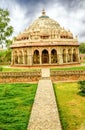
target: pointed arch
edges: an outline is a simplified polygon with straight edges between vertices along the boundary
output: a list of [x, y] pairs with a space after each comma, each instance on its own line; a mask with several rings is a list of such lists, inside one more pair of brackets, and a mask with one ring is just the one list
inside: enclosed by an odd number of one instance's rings
[[76, 62], [77, 60], [77, 58], [76, 49], [73, 49], [73, 62]]
[[39, 51], [37, 50], [35, 50], [33, 54], [33, 63], [35, 64], [39, 64], [40, 62], [40, 58]]
[[49, 62], [49, 55], [48, 50], [44, 49], [42, 52], [42, 64], [46, 64], [44, 63], [48, 64]]
[[57, 63], [57, 52], [54, 48], [52, 51], [51, 49], [51, 63]]
[[14, 53], [14, 64], [18, 64], [18, 54], [16, 50]]

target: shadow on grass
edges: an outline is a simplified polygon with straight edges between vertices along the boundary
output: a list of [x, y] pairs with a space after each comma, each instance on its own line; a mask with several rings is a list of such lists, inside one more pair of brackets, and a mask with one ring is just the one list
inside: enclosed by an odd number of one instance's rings
[[83, 97], [85, 97], [85, 93], [81, 91], [80, 90], [77, 94]]

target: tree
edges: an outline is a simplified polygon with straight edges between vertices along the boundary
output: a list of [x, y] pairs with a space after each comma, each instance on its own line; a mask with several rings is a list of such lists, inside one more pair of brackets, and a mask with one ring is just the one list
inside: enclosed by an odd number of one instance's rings
[[9, 25], [10, 21], [9, 15], [9, 11], [7, 10], [1, 9], [0, 7], [0, 43], [2, 46], [2, 48], [4, 43], [7, 47], [7, 44], [11, 43], [8, 41], [10, 41], [9, 38], [12, 34], [13, 32], [13, 27]]
[[81, 91], [81, 92], [85, 93], [85, 80], [81, 81], [79, 81], [78, 84], [79, 84], [79, 88]]
[[11, 62], [11, 49], [6, 49], [1, 51], [0, 52], [0, 65], [3, 65], [1, 64], [6, 65], [8, 64], [8, 66]]
[[85, 52], [85, 43], [81, 43], [79, 47], [80, 53], [84, 54]]

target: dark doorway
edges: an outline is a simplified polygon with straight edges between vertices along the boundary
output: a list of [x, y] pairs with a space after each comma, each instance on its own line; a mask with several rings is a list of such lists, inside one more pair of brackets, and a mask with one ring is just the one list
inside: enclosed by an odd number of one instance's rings
[[47, 63], [45, 64], [49, 63], [49, 55], [47, 50], [43, 50], [42, 53], [42, 63], [44, 64]]

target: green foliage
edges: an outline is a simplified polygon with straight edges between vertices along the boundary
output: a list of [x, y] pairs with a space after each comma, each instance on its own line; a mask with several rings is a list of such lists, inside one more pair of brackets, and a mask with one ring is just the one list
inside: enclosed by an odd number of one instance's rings
[[7, 50], [0, 51], [0, 64], [5, 64], [3, 65], [7, 64], [10, 64], [11, 62], [11, 50], [9, 49]]
[[0, 66], [4, 69], [1, 70], [4, 72], [36, 72], [34, 73], [39, 72], [40, 72], [40, 69], [32, 68], [24, 68], [24, 69], [17, 67], [19, 68], [15, 67], [17, 68], [13, 67], [5, 66]]
[[60, 118], [63, 130], [77, 130], [81, 129], [82, 126], [85, 120], [85, 97], [81, 96], [80, 96], [79, 92], [78, 83], [70, 82], [72, 83], [62, 83], [64, 82], [60, 83], [54, 84], [54, 88], [57, 102], [58, 106], [59, 114], [60, 114]]
[[78, 82], [79, 86], [79, 88], [81, 91], [81, 92], [85, 93], [85, 79], [84, 81], [80, 81]]
[[50, 69], [55, 71], [62, 70], [73, 70], [71, 71], [76, 70], [85, 70], [85, 66], [80, 66], [82, 65], [78, 66], [72, 67], [74, 66], [70, 67], [65, 67], [67, 68], [64, 67], [60, 68], [62, 67], [58, 68], [52, 68]]
[[1, 45], [6, 44], [6, 47], [9, 42], [10, 44], [9, 40], [10, 41], [8, 38], [12, 35], [13, 31], [13, 27], [9, 25], [10, 21], [9, 15], [9, 11], [4, 9], [1, 9], [0, 7], [0, 43]]
[[3, 69], [2, 65], [1, 67], [0, 65], [0, 71], [4, 70]]
[[85, 43], [81, 43], [79, 47], [79, 49], [80, 53], [84, 54], [85, 52]]
[[37, 84], [31, 84], [21, 83], [23, 84], [17, 83], [19, 84], [0, 84], [0, 130], [27, 130], [27, 127], [31, 111], [32, 105], [33, 104], [36, 91], [37, 87]]

